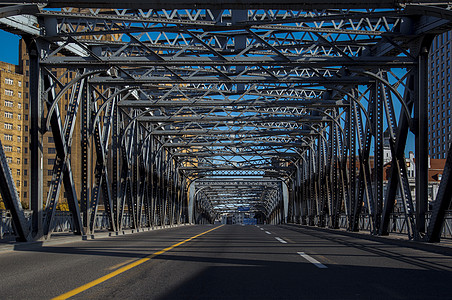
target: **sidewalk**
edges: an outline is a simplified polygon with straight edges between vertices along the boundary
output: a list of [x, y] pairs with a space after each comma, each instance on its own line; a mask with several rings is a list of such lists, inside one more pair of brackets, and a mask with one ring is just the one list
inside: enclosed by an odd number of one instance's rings
[[387, 236], [383, 236], [371, 235], [368, 231], [352, 232], [342, 228], [338, 229], [334, 229], [318, 227], [309, 226], [297, 224], [281, 224], [295, 227], [299, 227], [304, 229], [322, 231], [326, 231], [330, 233], [353, 237], [363, 239], [375, 241], [380, 242], [385, 242], [401, 246], [414, 248], [420, 250], [432, 252], [436, 252], [448, 255], [452, 255], [452, 239], [443, 238], [440, 243], [430, 243], [419, 241], [409, 240], [406, 234], [395, 233], [391, 233]]
[[8, 251], [20, 250], [24, 250], [33, 247], [39, 247], [56, 245], [74, 242], [98, 239], [116, 236], [131, 234], [142, 232], [166, 229], [192, 225], [190, 224], [181, 224], [179, 225], [173, 225], [157, 226], [152, 228], [126, 229], [120, 231], [112, 232], [104, 230], [95, 232], [94, 234], [85, 235], [81, 235], [77, 236], [69, 232], [53, 233], [50, 239], [46, 240], [42, 240], [30, 242], [16, 242], [14, 237], [8, 237], [0, 240], [0, 253]]

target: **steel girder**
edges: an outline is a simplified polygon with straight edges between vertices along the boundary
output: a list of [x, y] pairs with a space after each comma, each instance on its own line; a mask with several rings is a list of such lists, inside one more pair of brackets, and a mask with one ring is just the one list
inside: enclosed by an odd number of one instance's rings
[[[247, 1], [246, 3], [238, 1], [198, 1], [172, 1], [165, 3], [158, 1], [136, 0], [125, 3], [115, 1], [99, 0], [95, 2], [95, 7], [104, 8], [123, 8], [140, 9], [167, 8], [171, 9], [178, 8], [190, 8], [195, 7], [214, 8], [218, 9], [223, 8], [239, 9], [256, 8], [280, 8], [285, 9], [289, 8], [302, 9], [325, 9], [348, 8], [398, 8], [406, 6], [411, 1], [401, 0], [387, 0], [375, 2], [371, 1], [359, 3], [347, 0], [345, 1], [305, 1], [301, 2], [293, 1], [286, 1], [276, 4], [269, 1]], [[8, 1], [8, 3], [37, 3], [51, 7], [57, 8], [64, 7], [77, 7], [81, 8], [92, 7], [94, 3], [87, 1], [78, 1], [74, 3], [70, 1], [55, 0], [27, 1], [19, 1]], [[438, 3], [430, 0], [425, 0], [418, 3], [427, 4]]]
[[239, 207], [245, 207], [247, 213], [259, 213], [269, 219], [274, 209], [281, 201], [281, 194], [280, 189], [281, 182], [277, 179], [247, 179], [247, 180], [216, 178], [218, 179], [202, 179], [196, 181], [196, 189], [198, 194], [202, 201], [198, 200], [199, 204], [198, 209], [203, 211], [211, 210], [214, 215], [237, 213]]
[[[362, 214], [370, 215], [373, 233], [386, 234], [398, 186], [401, 191], [409, 238], [420, 238], [425, 234], [426, 180], [425, 160], [427, 155], [421, 141], [425, 139], [426, 86], [425, 57], [433, 36], [450, 28], [449, 6], [429, 1], [412, 4], [402, 1], [387, 1], [355, 3], [344, 1], [306, 1], [299, 3], [233, 2], [196, 2], [197, 8], [184, 9], [185, 3], [174, 2], [162, 4], [140, 1], [124, 3], [98, 1], [95, 8], [92, 3], [56, 1], [33, 2], [17, 11], [30, 13], [29, 17], [13, 16], [12, 1], [4, 2], [2, 23], [11, 31], [25, 35], [34, 34], [29, 40], [32, 78], [31, 83], [31, 175], [38, 180], [31, 185], [34, 238], [51, 232], [52, 214], [62, 181], [72, 204], [71, 211], [76, 218], [83, 217], [79, 231], [93, 232], [93, 217], [101, 202], [108, 216], [111, 230], [124, 228], [123, 211], [128, 208], [131, 227], [167, 225], [185, 221], [188, 185], [195, 179], [220, 176], [264, 176], [288, 183], [290, 194], [289, 219], [312, 225], [338, 227], [339, 214], [346, 213], [348, 230], [358, 230]], [[61, 141], [56, 142], [57, 155], [44, 225], [42, 219], [42, 174], [37, 165], [44, 155], [38, 145], [48, 127], [43, 123], [51, 123], [52, 135]], [[82, 142], [81, 215], [77, 210], [77, 198], [74, 192], [70, 158], [72, 130], [79, 101]], [[409, 195], [403, 154], [409, 129], [415, 133], [418, 156], [416, 206]], [[211, 196], [219, 191], [213, 186], [209, 192], [201, 192], [196, 204], [204, 220], [212, 221], [219, 210], [220, 200]], [[272, 193], [272, 204], [263, 204], [268, 222], [281, 222], [283, 218], [281, 191], [277, 189], [263, 189]], [[383, 133], [389, 130], [392, 161], [387, 195], [383, 195]], [[70, 95], [74, 107], [64, 114], [65, 122], [56, 106], [59, 92]], [[442, 221], [441, 211], [451, 195], [441, 192], [437, 203], [442, 203], [432, 222], [437, 227]], [[253, 202], [241, 192], [228, 194], [231, 201], [241, 196]], [[75, 77], [69, 84], [64, 77], [75, 73]]]

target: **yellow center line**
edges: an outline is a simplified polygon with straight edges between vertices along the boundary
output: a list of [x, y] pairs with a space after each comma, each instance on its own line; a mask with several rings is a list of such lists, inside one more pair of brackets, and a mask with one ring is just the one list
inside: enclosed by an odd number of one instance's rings
[[182, 241], [177, 243], [162, 250], [156, 252], [144, 258], [138, 260], [123, 267], [119, 268], [119, 269], [90, 282], [72, 290], [54, 298], [51, 300], [58, 300], [67, 299], [71, 297], [89, 289], [116, 276], [129, 270], [150, 260], [155, 257], [173, 249], [196, 238], [208, 233], [219, 228], [224, 225], [221, 225], [201, 233]]
[[105, 269], [111, 271], [116, 269], [122, 266], [132, 262], [136, 260], [137, 259], [131, 259], [127, 260], [123, 262], [107, 268]]

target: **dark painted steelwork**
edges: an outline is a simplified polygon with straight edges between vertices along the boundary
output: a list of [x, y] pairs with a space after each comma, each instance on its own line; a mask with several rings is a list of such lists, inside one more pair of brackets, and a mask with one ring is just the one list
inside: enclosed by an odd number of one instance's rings
[[[389, 234], [390, 216], [398, 200], [405, 219], [408, 238], [438, 241], [445, 210], [450, 202], [450, 158], [446, 164], [440, 189], [427, 230], [428, 199], [427, 96], [427, 57], [429, 46], [434, 36], [451, 28], [451, 13], [446, 3], [399, 1], [312, 1], [271, 3], [267, 1], [172, 1], [163, 3], [156, 1], [42, 1], [0, 2], [0, 25], [27, 38], [30, 58], [30, 140], [32, 181], [30, 191], [33, 214], [32, 228], [34, 239], [50, 236], [62, 185], [74, 220], [74, 234], [93, 233], [99, 208], [105, 211], [111, 231], [123, 230], [126, 222], [132, 228], [163, 226], [192, 222], [214, 222], [222, 214], [236, 213], [239, 205], [250, 207], [260, 221], [269, 223], [294, 222], [314, 226], [338, 228], [344, 213], [347, 230], [359, 231], [363, 217], [367, 217], [371, 234]], [[55, 141], [56, 157], [50, 190], [43, 213], [42, 138], [48, 130]], [[412, 200], [404, 154], [409, 130], [416, 136], [416, 198]], [[75, 122], [81, 122], [81, 157], [71, 157]], [[81, 166], [80, 196], [76, 193], [73, 169], [75, 162]], [[69, 95], [69, 109], [61, 113], [58, 100], [64, 95]], [[391, 151], [390, 165], [386, 182], [384, 149]], [[78, 74], [71, 82], [62, 80], [67, 74]], [[15, 222], [25, 228], [24, 220], [16, 217]], [[20, 238], [26, 239], [26, 232], [19, 232]], [[19, 200], [9, 199], [9, 207]], [[124, 223], [125, 210], [129, 219]]]

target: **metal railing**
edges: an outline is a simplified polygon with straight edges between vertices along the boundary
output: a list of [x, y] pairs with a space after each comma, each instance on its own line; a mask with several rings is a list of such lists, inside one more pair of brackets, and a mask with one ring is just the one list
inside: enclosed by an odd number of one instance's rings
[[[71, 212], [57, 211], [55, 214], [53, 228], [52, 233], [73, 232], [73, 220]], [[13, 229], [12, 219], [8, 210], [0, 210], [1, 221], [0, 222], [0, 239], [9, 238], [15, 236], [14, 227]], [[95, 230], [108, 230], [109, 226], [108, 216], [103, 212], [97, 212], [95, 220]], [[131, 229], [131, 220], [128, 213], [125, 212], [123, 215], [123, 229]], [[31, 229], [31, 211], [25, 211], [25, 217], [28, 224], [30, 231]], [[147, 216], [143, 213], [141, 220], [142, 224], [146, 224], [147, 220]]]
[[[408, 228], [405, 216], [403, 213], [392, 213], [390, 216], [389, 229], [390, 233], [408, 234]], [[445, 215], [445, 219], [442, 230], [441, 237], [448, 239], [452, 239], [452, 211], [447, 211]], [[370, 215], [361, 215], [359, 222], [359, 231], [371, 231], [371, 220]], [[344, 214], [339, 217], [339, 228], [347, 228], [347, 216]], [[431, 213], [426, 213], [426, 223], [425, 225], [427, 229], [431, 217]]]

